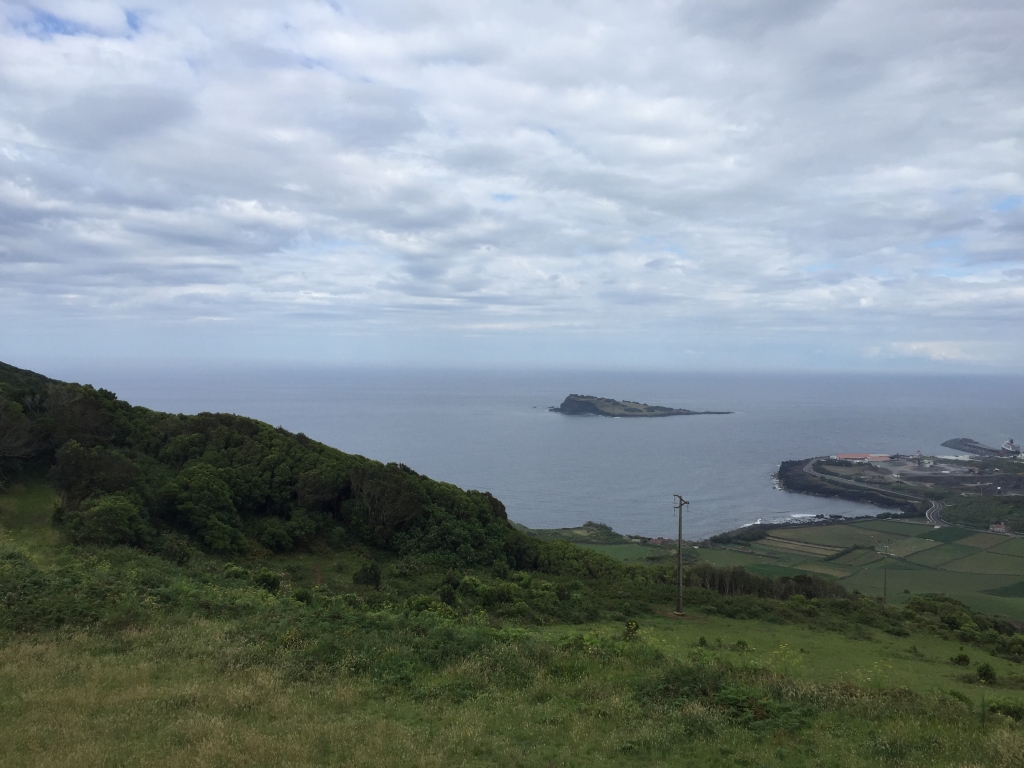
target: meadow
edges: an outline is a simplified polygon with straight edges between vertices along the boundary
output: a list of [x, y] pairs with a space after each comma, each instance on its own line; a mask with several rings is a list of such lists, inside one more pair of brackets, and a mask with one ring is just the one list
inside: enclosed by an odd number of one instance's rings
[[[454, 607], [436, 599], [436, 584], [448, 575], [427, 572], [406, 558], [381, 558], [382, 583], [374, 587], [353, 579], [369, 552], [359, 547], [231, 559], [194, 550], [185, 565], [131, 548], [73, 546], [50, 524], [55, 492], [39, 480], [15, 486], [0, 498], [0, 580], [7, 597], [0, 619], [0, 715], [4, 724], [3, 766], [215, 765], [219, 766], [664, 765], [736, 766], [1021, 765], [1024, 754], [1024, 681], [1019, 663], [964, 640], [942, 626], [910, 621], [896, 629], [877, 601], [736, 598], [690, 585], [685, 616], [673, 617], [664, 598], [639, 611], [606, 596], [592, 620], [568, 621], [474, 604], [459, 587]], [[528, 574], [495, 574], [482, 569], [461, 574], [484, 585], [521, 584]], [[74, 607], [43, 587], [58, 576], [76, 584]], [[700, 549], [699, 556], [771, 557], [729, 549]], [[24, 557], [32, 565], [28, 587], [16, 580]], [[281, 580], [273, 591], [259, 585], [264, 572]], [[868, 619], [835, 620], [852, 609]], [[28, 612], [31, 624], [16, 624]]]

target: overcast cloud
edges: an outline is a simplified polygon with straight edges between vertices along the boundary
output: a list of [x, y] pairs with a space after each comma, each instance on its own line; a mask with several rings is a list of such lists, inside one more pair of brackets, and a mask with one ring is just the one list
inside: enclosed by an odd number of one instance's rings
[[1024, 6], [1018, 0], [966, 2], [705, 0], [701, 2], [187, 2], [117, 4], [103, 0], [56, 0], [33, 3], [0, 2], [0, 359], [158, 356], [327, 361], [627, 365], [681, 367], [908, 367], [1024, 369]]

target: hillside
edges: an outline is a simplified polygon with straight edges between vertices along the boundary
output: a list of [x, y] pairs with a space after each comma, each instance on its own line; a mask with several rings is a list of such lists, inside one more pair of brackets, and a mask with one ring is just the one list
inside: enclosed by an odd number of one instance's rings
[[[207, 550], [224, 554], [288, 551], [318, 543], [362, 542], [404, 554], [427, 553], [456, 565], [504, 560], [511, 566], [523, 566], [539, 557], [529, 538], [515, 531], [507, 522], [503, 504], [489, 494], [463, 490], [425, 478], [404, 465], [384, 464], [349, 454], [252, 419], [226, 414], [173, 415], [131, 406], [106, 390], [55, 381], [6, 366], [0, 374], [6, 397], [0, 397], [0, 478], [13, 476], [31, 466], [46, 466], [62, 501], [55, 517], [73, 541], [109, 545], [128, 544], [150, 549], [162, 547], [170, 533], [184, 535]], [[444, 548], [434, 538], [443, 530]]]
[[1024, 636], [1015, 622], [980, 613], [951, 598], [916, 593], [898, 607], [852, 592], [826, 574], [761, 572], [688, 560], [683, 576], [686, 617], [673, 617], [676, 569], [659, 561], [621, 562], [600, 552], [650, 551], [598, 524], [533, 535], [508, 523], [498, 499], [424, 477], [409, 468], [369, 461], [253, 420], [225, 414], [171, 415], [131, 406], [102, 389], [39, 379], [4, 399], [4, 434], [18, 435], [2, 458], [6, 479], [0, 499], [0, 706], [4, 720], [3, 765], [162, 765], [547, 766], [552, 765], [1015, 766], [1024, 752]]
[[6, 363], [0, 362], [0, 391], [5, 390], [12, 394], [25, 390], [35, 390], [44, 387], [50, 383], [57, 383], [53, 380], [43, 375], [28, 370], [17, 368]]

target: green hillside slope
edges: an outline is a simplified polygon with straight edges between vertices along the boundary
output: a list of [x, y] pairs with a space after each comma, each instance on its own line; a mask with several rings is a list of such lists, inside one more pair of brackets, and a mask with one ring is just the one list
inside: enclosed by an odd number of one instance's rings
[[671, 565], [622, 562], [569, 541], [540, 539], [510, 525], [498, 500], [424, 477], [403, 466], [369, 461], [253, 420], [224, 414], [170, 415], [131, 406], [102, 390], [40, 379], [3, 399], [6, 486], [0, 493], [0, 717], [5, 726], [1, 765], [444, 766], [758, 765], [769, 766], [1018, 766], [1024, 751], [1024, 637], [1014, 622], [976, 612], [949, 597], [914, 595], [902, 606], [887, 606], [820, 575], [783, 567], [780, 576], [695, 561], [683, 570], [685, 617], [672, 615], [676, 572]]

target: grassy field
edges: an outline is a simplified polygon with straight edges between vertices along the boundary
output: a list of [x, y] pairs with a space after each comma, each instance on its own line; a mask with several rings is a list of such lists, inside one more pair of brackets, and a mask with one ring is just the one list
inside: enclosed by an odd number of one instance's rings
[[[851, 640], [835, 634], [716, 618], [685, 620], [653, 619], [641, 629], [642, 639], [622, 655], [600, 653], [599, 637], [612, 635], [607, 625], [542, 630], [536, 634], [553, 649], [590, 637], [592, 651], [574, 660], [570, 674], [536, 661], [516, 668], [517, 681], [502, 680], [476, 658], [437, 673], [416, 692], [389, 690], [361, 677], [327, 675], [303, 680], [274, 665], [238, 663], [229, 625], [198, 620], [105, 638], [85, 634], [7, 643], [0, 649], [0, 710], [5, 722], [3, 766], [108, 766], [119, 765], [204, 766], [487, 766], [611, 765], [774, 766], [983, 765], [1011, 768], [1024, 752], [1024, 730], [996, 714], [979, 724], [980, 697], [997, 693], [962, 681], [964, 670], [947, 661], [959, 649], [951, 643], [870, 638]], [[791, 711], [789, 726], [740, 727], [721, 711], [697, 702], [667, 707], [645, 703], [640, 653], [716, 668], [763, 669], [770, 679], [786, 680], [795, 699], [819, 702], [814, 728], [800, 722], [807, 712]], [[507, 650], [490, 661], [510, 665], [522, 660]]]
[[[824, 633], [801, 627], [744, 621], [711, 616], [694, 615], [684, 619], [658, 617], [645, 623], [644, 636], [665, 652], [680, 658], [691, 652], [702, 636], [715, 649], [737, 664], [749, 661], [786, 670], [790, 674], [802, 680], [831, 683], [847, 682], [860, 685], [870, 681], [875, 685], [886, 687], [905, 687], [920, 691], [956, 690], [976, 702], [993, 691], [964, 681], [963, 669], [951, 664], [949, 659], [962, 651], [962, 646], [956, 642], [934, 638], [895, 638], [878, 632], [869, 632], [859, 639], [835, 633]], [[971, 663], [989, 662], [1008, 678], [1021, 672], [1019, 665], [982, 654]], [[735, 645], [741, 640], [747, 647], [741, 650]]]
[[[916, 594], [946, 593], [977, 609], [1024, 621], [1024, 597], [1005, 591], [1024, 578], [1024, 540], [952, 527], [936, 528], [921, 519], [899, 520], [866, 519], [844, 524], [812, 525], [772, 529], [767, 537], [744, 545], [706, 546], [683, 551], [687, 562], [695, 559], [723, 567], [740, 566], [760, 575], [776, 577], [811, 573], [835, 579], [849, 588], [875, 597], [887, 592], [890, 602], [900, 604]], [[546, 537], [562, 538], [627, 562], [666, 562], [675, 559], [670, 547], [656, 547], [635, 543], [603, 526], [587, 525], [579, 528], [537, 532]]]
[[1024, 557], [1024, 539], [1017, 538], [1011, 539], [1007, 539], [1004, 537], [1003, 541], [990, 549], [991, 552], [1016, 556], [1020, 557]]
[[[620, 561], [651, 564], [670, 561], [674, 563], [677, 556], [675, 547], [651, 544], [642, 539], [638, 540], [618, 533], [606, 525], [587, 521], [584, 525], [573, 528], [549, 529], [529, 529], [524, 526], [519, 526], [521, 530], [543, 540], [553, 540], [566, 541], [610, 556]], [[688, 562], [695, 559], [688, 550], [683, 556]]]
[[[995, 700], [1008, 711], [1024, 700], [1022, 666], [931, 632], [898, 636], [855, 623], [828, 629], [809, 623], [730, 618], [695, 602], [681, 619], [670, 614], [671, 605], [636, 617], [640, 630], [631, 638], [621, 618], [581, 624], [530, 625], [491, 615], [402, 608], [384, 585], [373, 608], [362, 604], [351, 576], [364, 553], [357, 550], [272, 556], [261, 563], [285, 576], [291, 586], [277, 596], [221, 575], [233, 566], [205, 559], [187, 571], [142, 554], [76, 553], [49, 527], [53, 493], [42, 483], [18, 487], [0, 498], [0, 544], [24, 551], [39, 567], [94, 569], [113, 578], [151, 578], [171, 572], [171, 585], [158, 594], [186, 596], [191, 612], [151, 605], [135, 619], [43, 631], [0, 631], [0, 720], [3, 724], [2, 766], [424, 766], [834, 766], [927, 766], [1020, 768], [1024, 749], [1024, 725], [987, 708]], [[750, 548], [703, 548], [687, 553], [719, 565], [745, 565], [755, 572], [794, 575], [816, 568], [844, 571], [850, 564], [757, 544]], [[884, 576], [874, 551], [855, 550], [851, 557], [875, 556], [846, 580], [867, 582]], [[890, 593], [903, 575], [964, 581], [965, 574], [924, 569], [888, 573]], [[813, 617], [817, 601], [800, 598], [782, 602]], [[384, 566], [385, 583], [400, 578], [404, 564], [396, 560]], [[846, 541], [865, 532], [855, 526], [832, 526]], [[589, 543], [628, 558], [630, 545]], [[995, 672], [995, 683], [981, 684], [977, 672], [986, 663]], [[1021, 598], [980, 594], [997, 606]], [[976, 589], [1006, 577], [979, 574]], [[964, 667], [949, 660], [966, 650], [970, 658]], [[305, 605], [296, 597], [302, 589], [315, 593]]]
[[699, 550], [699, 559], [717, 564], [741, 565], [757, 572], [774, 575], [792, 575], [803, 572], [823, 575], [837, 579], [847, 587], [872, 596], [881, 596], [885, 590], [891, 603], [902, 603], [915, 594], [948, 593], [974, 608], [1024, 621], [1024, 596], [1012, 596], [1004, 590], [1024, 578], [1024, 540], [948, 527], [937, 529], [921, 521], [883, 520], [862, 520], [849, 523], [773, 529], [767, 537], [744, 546], [733, 545]]

